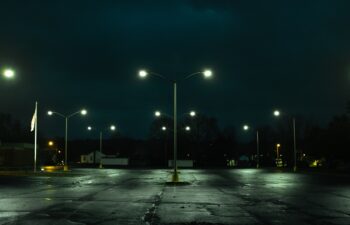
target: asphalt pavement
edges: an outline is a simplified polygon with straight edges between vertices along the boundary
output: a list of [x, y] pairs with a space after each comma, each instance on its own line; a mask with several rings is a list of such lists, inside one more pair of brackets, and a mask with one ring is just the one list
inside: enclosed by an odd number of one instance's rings
[[287, 171], [256, 169], [204, 170], [180, 170], [180, 180], [186, 182], [181, 185], [175, 185], [167, 184], [171, 176], [171, 170], [151, 169], [139, 170], [115, 169], [76, 169], [61, 176], [13, 176], [0, 176], [0, 225], [45, 224], [56, 225], [67, 224], [71, 225], [148, 224], [175, 224], [264, 224], [268, 225], [283, 224], [310, 224], [314, 225], [335, 224], [350, 225], [350, 176], [340, 175], [309, 173], [295, 173]]

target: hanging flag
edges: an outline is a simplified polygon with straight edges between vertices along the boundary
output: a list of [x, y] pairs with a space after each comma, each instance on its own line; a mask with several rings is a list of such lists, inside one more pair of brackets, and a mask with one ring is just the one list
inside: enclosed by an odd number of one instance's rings
[[31, 122], [31, 132], [33, 132], [36, 127], [35, 126], [37, 118], [37, 104], [35, 108], [35, 109]]
[[37, 156], [37, 107], [38, 103], [36, 101], [35, 105], [35, 109], [31, 122], [31, 132], [35, 131], [34, 134], [34, 172], [36, 172]]

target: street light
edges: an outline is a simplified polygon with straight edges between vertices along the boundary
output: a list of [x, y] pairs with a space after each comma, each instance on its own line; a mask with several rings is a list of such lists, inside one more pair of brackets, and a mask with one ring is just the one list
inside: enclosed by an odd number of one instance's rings
[[161, 112], [159, 111], [155, 111], [154, 115], [157, 117], [160, 117], [161, 116]]
[[[99, 132], [99, 148], [101, 149], [99, 149], [101, 157], [100, 161], [99, 168], [102, 168], [102, 146], [103, 136], [103, 132], [101, 129]], [[109, 128], [110, 131], [114, 131], [116, 130], [116, 126], [114, 125], [110, 125]], [[91, 131], [93, 128], [90, 126], [88, 126], [87, 129], [89, 131]]]
[[[168, 79], [164, 76], [160, 74], [152, 72], [148, 72], [145, 70], [140, 70], [138, 75], [142, 78], [145, 78], [149, 75], [153, 75], [163, 79], [173, 84], [173, 113], [174, 115], [173, 117], [174, 123], [173, 138], [174, 146], [173, 169], [173, 173], [172, 180], [173, 182], [177, 182], [179, 181], [178, 177], [177, 166], [177, 87], [178, 81], [176, 80], [170, 80]], [[183, 80], [186, 80], [196, 75], [198, 75], [203, 74], [204, 78], [208, 78], [212, 77], [213, 74], [211, 70], [204, 70], [204, 71], [192, 73], [185, 77]]]
[[279, 150], [279, 149], [281, 146], [278, 142], [276, 145], [276, 149], [277, 159], [280, 157]]
[[207, 78], [211, 78], [212, 76], [212, 71], [210, 70], [205, 70], [203, 73], [204, 77]]
[[194, 111], [192, 111], [189, 113], [191, 117], [195, 117], [196, 116], [196, 112]]
[[280, 116], [280, 111], [279, 110], [275, 110], [273, 113], [275, 117], [276, 115], [276, 117]]
[[14, 78], [15, 74], [15, 71], [13, 69], [7, 68], [8, 69], [4, 69], [2, 73], [2, 74], [5, 78], [10, 79]]
[[[296, 140], [296, 122], [295, 117], [292, 117], [293, 134], [293, 154], [294, 158], [293, 156], [294, 161], [293, 166], [293, 171], [296, 172], [297, 168], [297, 157]], [[279, 110], [275, 110], [274, 113], [273, 113], [275, 117], [279, 117], [281, 113], [280, 112]]]
[[[256, 151], [257, 157], [257, 163], [256, 167], [259, 168], [260, 166], [260, 159], [259, 144], [259, 131], [260, 130], [256, 129], [256, 149], [257, 153]], [[243, 129], [244, 131], [248, 131], [250, 129], [249, 125], [243, 125]]]
[[190, 131], [191, 129], [191, 127], [190, 126], [186, 126], [185, 129], [186, 131]]
[[54, 115], [55, 114], [65, 119], [65, 158], [64, 167], [64, 171], [68, 171], [67, 153], [67, 149], [68, 145], [67, 141], [68, 139], [68, 122], [69, 118], [70, 118], [76, 115], [80, 114], [84, 116], [87, 114], [87, 110], [83, 109], [82, 110], [74, 112], [74, 113], [67, 115], [65, 115], [61, 113], [54, 111], [49, 111], [46, 113], [50, 116]]
[[144, 78], [149, 74], [144, 70], [140, 70], [139, 72], [139, 76], [142, 78]]
[[53, 141], [49, 141], [48, 144], [48, 146], [53, 146], [54, 144], [54, 142]]

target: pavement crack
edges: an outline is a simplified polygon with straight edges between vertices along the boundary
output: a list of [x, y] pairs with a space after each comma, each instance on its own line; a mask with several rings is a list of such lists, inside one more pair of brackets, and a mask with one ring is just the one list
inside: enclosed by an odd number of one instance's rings
[[156, 195], [154, 196], [154, 200], [151, 207], [148, 209], [142, 218], [142, 222], [147, 225], [156, 225], [160, 224], [160, 219], [158, 215], [156, 213], [158, 207], [161, 201], [163, 194], [164, 194], [165, 186], [164, 186], [160, 192]]

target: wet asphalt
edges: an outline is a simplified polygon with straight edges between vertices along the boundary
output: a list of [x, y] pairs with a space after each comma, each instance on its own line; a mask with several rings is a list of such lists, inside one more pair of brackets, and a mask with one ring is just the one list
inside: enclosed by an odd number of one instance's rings
[[180, 170], [180, 180], [186, 182], [182, 185], [165, 184], [171, 177], [171, 170], [161, 169], [132, 169], [74, 169], [73, 171], [59, 176], [0, 176], [0, 225], [27, 224], [73, 225], [114, 224], [180, 224], [264, 224], [268, 225], [281, 224], [310, 224], [314, 225], [331, 224], [350, 225], [350, 176], [319, 173], [294, 172], [278, 170], [248, 169], [213, 170]]

